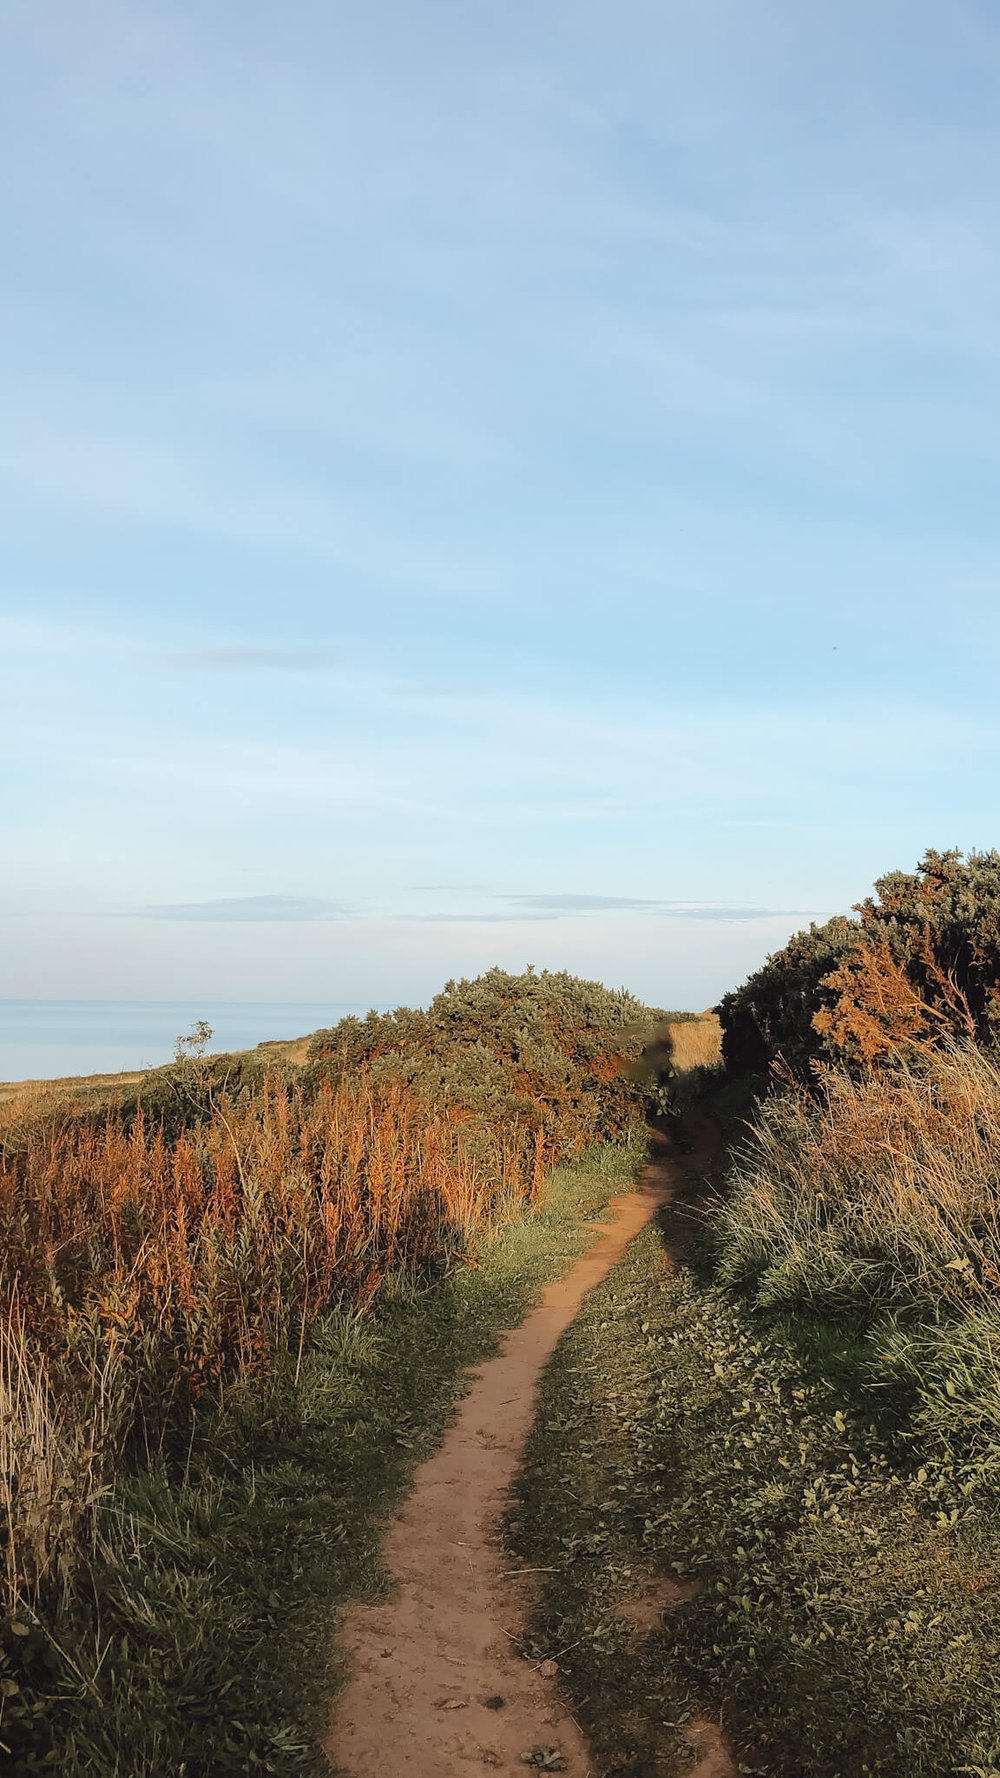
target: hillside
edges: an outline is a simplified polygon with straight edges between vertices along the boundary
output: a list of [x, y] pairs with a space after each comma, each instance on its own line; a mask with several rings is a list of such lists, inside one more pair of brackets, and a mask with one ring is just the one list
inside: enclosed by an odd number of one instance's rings
[[[729, 1139], [705, 1176], [695, 1162], [657, 1232], [641, 1236], [620, 1268], [583, 1307], [547, 1374], [508, 1532], [511, 1553], [545, 1575], [530, 1638], [535, 1659], [557, 1658], [576, 1716], [590, 1734], [600, 1772], [637, 1778], [682, 1771], [693, 1739], [706, 1772], [753, 1771], [785, 1778], [997, 1778], [1000, 1752], [1000, 1063], [991, 1033], [1000, 977], [994, 941], [998, 856], [928, 855], [917, 871], [884, 878], [855, 921], [797, 936], [721, 1004], [727, 1074], [700, 1084], [695, 1100]], [[698, 1738], [710, 1721], [724, 1725], [732, 1751], [710, 1754]]]
[[[166, 1075], [173, 1065], [169, 1063], [155, 1067], [109, 1073], [0, 1082], [0, 1106], [17, 1098], [31, 1103], [41, 1110], [61, 1105], [77, 1109], [97, 1104], [108, 1105], [129, 1094], [143, 1083]], [[228, 1063], [241, 1063], [252, 1057], [262, 1057], [301, 1066], [307, 1060], [311, 1034], [293, 1040], [267, 1040], [248, 1050], [228, 1052], [207, 1052], [206, 1060], [221, 1067]]]
[[[1000, 1766], [1000, 1059], [994, 1043], [1000, 952], [994, 941], [998, 855], [928, 854], [914, 872], [887, 875], [851, 920], [796, 935], [710, 1015], [679, 1018], [560, 972], [450, 982], [428, 1007], [348, 1019], [305, 1040], [219, 1059], [190, 1051], [140, 1079], [57, 1083], [9, 1119], [0, 1149], [0, 1205], [7, 1285], [0, 1472], [17, 1479], [6, 1500], [8, 1617], [0, 1642], [0, 1733], [25, 1772], [131, 1774], [271, 1772], [375, 1778], [398, 1744], [380, 1724], [399, 1721], [413, 1771], [461, 1773], [467, 1761], [620, 1777], [997, 1778]], [[598, 1231], [607, 1256], [618, 1239], [607, 1218], [636, 1235], [616, 1263], [585, 1257]], [[327, 1659], [333, 1621], [340, 1625], [332, 1717]], [[533, 1316], [538, 1289], [564, 1279]]]
[[[6, 1100], [0, 1158], [0, 1237], [4, 1294], [0, 1473], [15, 1479], [6, 1499], [5, 1626], [0, 1635], [0, 1733], [19, 1770], [111, 1773], [243, 1770], [258, 1757], [273, 1772], [311, 1769], [298, 1718], [316, 1706], [326, 1665], [318, 1624], [368, 1577], [375, 1557], [372, 1522], [447, 1413], [463, 1369], [591, 1239], [584, 1225], [629, 1174], [643, 1093], [639, 1063], [659, 1016], [630, 996], [563, 975], [490, 973], [476, 982], [451, 983], [427, 1010], [350, 1021], [306, 1041], [221, 1058], [189, 1052], [142, 1077], [62, 1081]], [[297, 1624], [310, 1645], [278, 1673], [279, 1621]]]

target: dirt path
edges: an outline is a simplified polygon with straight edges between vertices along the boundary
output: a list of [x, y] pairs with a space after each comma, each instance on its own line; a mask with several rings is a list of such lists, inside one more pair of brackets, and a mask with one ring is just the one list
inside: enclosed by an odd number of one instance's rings
[[[539, 1306], [505, 1338], [502, 1352], [480, 1369], [440, 1450], [418, 1469], [413, 1490], [382, 1551], [393, 1585], [386, 1601], [350, 1610], [340, 1631], [352, 1671], [325, 1745], [333, 1769], [352, 1778], [458, 1778], [491, 1770], [513, 1776], [531, 1769], [523, 1757], [537, 1748], [566, 1763], [548, 1767], [581, 1778], [593, 1769], [586, 1740], [559, 1695], [555, 1674], [534, 1668], [517, 1653], [517, 1639], [528, 1608], [532, 1581], [513, 1566], [498, 1544], [498, 1527], [533, 1419], [539, 1375], [586, 1293], [600, 1283], [670, 1191], [673, 1168], [668, 1159], [646, 1169], [640, 1189], [612, 1200], [613, 1223], [588, 1225], [600, 1231], [592, 1247], [563, 1278], [547, 1286]], [[702, 1746], [690, 1778], [725, 1778], [735, 1770], [720, 1745]]]

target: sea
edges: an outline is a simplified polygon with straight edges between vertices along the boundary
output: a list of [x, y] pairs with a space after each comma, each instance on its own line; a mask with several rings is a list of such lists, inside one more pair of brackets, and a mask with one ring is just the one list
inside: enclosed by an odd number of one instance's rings
[[213, 1027], [209, 1052], [251, 1048], [268, 1039], [294, 1039], [335, 1023], [350, 1013], [364, 1014], [367, 1004], [331, 1001], [311, 1002], [177, 1001], [0, 999], [0, 1081], [40, 1080], [79, 1074], [112, 1073], [159, 1065], [172, 1059], [178, 1037], [187, 1034], [198, 1021], [204, 1019]]

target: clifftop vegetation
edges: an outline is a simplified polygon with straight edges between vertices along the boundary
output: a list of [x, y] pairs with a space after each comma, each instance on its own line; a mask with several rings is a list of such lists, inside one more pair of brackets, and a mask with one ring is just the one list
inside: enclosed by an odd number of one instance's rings
[[1000, 852], [970, 853], [928, 851], [914, 873], [895, 871], [878, 880], [873, 894], [855, 906], [856, 920], [839, 917], [795, 936], [742, 986], [726, 995], [720, 1004], [726, 1063], [733, 1072], [762, 1077], [777, 1064], [802, 1082], [814, 1078], [817, 1063], [830, 1062], [852, 1067], [891, 1062], [901, 1052], [938, 1047], [947, 1041], [990, 1042], [1000, 1033]]
[[362, 1071], [373, 1085], [404, 1085], [424, 1101], [462, 1117], [509, 1121], [541, 1132], [549, 1157], [568, 1156], [590, 1141], [620, 1140], [634, 1121], [642, 1099], [628, 1068], [639, 1060], [656, 1022], [662, 1018], [625, 990], [614, 991], [564, 972], [530, 971], [515, 976], [495, 967], [476, 979], [449, 982], [424, 1011], [405, 1010], [344, 1019], [335, 1029], [317, 1032], [310, 1046], [309, 1081], [339, 1082]]
[[627, 1778], [685, 1771], [709, 1724], [722, 1722], [735, 1744], [733, 1768], [784, 1778], [1000, 1778], [1000, 1055], [998, 1051], [1000, 854], [928, 853], [914, 872], [891, 872], [849, 918], [801, 932], [721, 1004], [727, 1071], [722, 1081], [699, 1076], [703, 1100], [734, 1138], [705, 1191], [695, 1174], [678, 1190], [659, 1239], [650, 1232], [584, 1308], [547, 1375], [511, 1530], [514, 1550], [546, 1576], [534, 1625], [533, 1657], [557, 1659], [604, 1772]]
[[402, 1293], [475, 1269], [500, 1232], [534, 1209], [552, 1165], [596, 1143], [627, 1144], [641, 1117], [642, 1087], [629, 1072], [657, 1018], [634, 997], [562, 974], [490, 972], [477, 980], [450, 983], [427, 1009], [352, 1019], [314, 1037], [306, 1063], [204, 1056], [205, 1030], [180, 1043], [176, 1063], [110, 1098], [12, 1107], [0, 1143], [0, 1506], [0, 1745], [33, 1771], [52, 1755], [68, 1773], [79, 1767], [36, 1732], [53, 1662], [67, 1703], [73, 1682], [55, 1649], [85, 1626], [95, 1597], [104, 1627], [133, 1640], [138, 1627], [100, 1579], [119, 1564], [107, 1530], [114, 1523], [113, 1478], [124, 1469], [138, 1487], [151, 1462], [162, 1485], [215, 1422], [252, 1455], [262, 1421], [295, 1425], [305, 1413], [300, 1381], [309, 1352], [330, 1325], [366, 1315]]

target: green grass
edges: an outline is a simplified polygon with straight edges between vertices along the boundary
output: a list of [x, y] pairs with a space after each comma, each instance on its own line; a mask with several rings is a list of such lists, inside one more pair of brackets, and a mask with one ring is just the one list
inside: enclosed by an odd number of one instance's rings
[[[746, 1769], [795, 1778], [946, 1778], [1000, 1774], [1000, 1501], [983, 1476], [873, 1422], [865, 1393], [845, 1393], [838, 1376], [853, 1377], [850, 1346], [839, 1347], [833, 1326], [796, 1345], [780, 1325], [765, 1325], [689, 1266], [672, 1268], [658, 1228], [641, 1234], [620, 1266], [583, 1307], [548, 1370], [509, 1528], [511, 1547], [532, 1566], [548, 1570], [531, 1634], [532, 1655], [557, 1658], [579, 1718], [591, 1735], [602, 1774], [643, 1778], [683, 1772], [691, 1757], [683, 1732], [693, 1717], [723, 1713]], [[623, 1606], [668, 1576], [698, 1577], [703, 1590], [688, 1602], [670, 1605], [650, 1632], [640, 1634], [620, 1615]]]
[[48, 1634], [27, 1624], [0, 1624], [0, 1766], [14, 1774], [57, 1773], [63, 1778], [240, 1778], [257, 1773], [299, 1778], [328, 1769], [315, 1750], [339, 1676], [333, 1642], [334, 1611], [349, 1599], [375, 1596], [383, 1583], [378, 1548], [385, 1520], [405, 1490], [417, 1462], [435, 1447], [465, 1386], [467, 1368], [492, 1351], [499, 1330], [517, 1323], [543, 1283], [563, 1271], [594, 1237], [580, 1225], [598, 1212], [633, 1173], [639, 1152], [608, 1148], [556, 1171], [537, 1212], [505, 1230], [481, 1256], [481, 1264], [421, 1290], [402, 1284], [388, 1290], [371, 1316], [329, 1315], [307, 1355], [299, 1379], [277, 1384], [266, 1402], [229, 1402], [222, 1413], [200, 1415], [190, 1447], [123, 1480], [104, 1506], [101, 1553], [81, 1597]]

